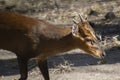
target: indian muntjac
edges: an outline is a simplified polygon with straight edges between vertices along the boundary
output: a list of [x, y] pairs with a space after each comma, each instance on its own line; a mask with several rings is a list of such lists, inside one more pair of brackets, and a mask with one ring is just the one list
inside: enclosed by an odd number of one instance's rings
[[20, 14], [8, 12], [0, 11], [0, 49], [2, 49], [14, 52], [16, 55], [18, 60], [20, 71], [21, 76], [19, 80], [26, 80], [27, 78], [28, 71], [27, 68], [27, 64], [28, 60], [32, 58], [36, 58], [38, 65], [45, 80], [50, 80], [48, 71], [47, 62], [47, 58], [51, 56], [74, 49], [78, 48], [83, 50], [91, 55], [96, 56], [94, 57], [102, 58], [105, 54], [101, 47], [100, 46], [98, 40], [95, 35], [95, 33], [91, 26], [90, 25], [87, 20], [86, 20], [80, 15], [79, 14], [80, 20], [79, 22], [78, 22], [74, 20], [73, 22], [74, 25], [70, 27], [58, 27], [44, 20], [41, 20], [25, 16], [24, 16]]

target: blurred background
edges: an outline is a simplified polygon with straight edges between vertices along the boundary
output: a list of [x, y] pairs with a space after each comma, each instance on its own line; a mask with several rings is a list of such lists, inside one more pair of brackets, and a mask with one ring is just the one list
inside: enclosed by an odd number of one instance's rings
[[[10, 11], [12, 12], [16, 12], [22, 14], [31, 15], [35, 17], [37, 17], [41, 19], [45, 19], [50, 21], [56, 24], [70, 24], [70, 21], [78, 15], [78, 13], [81, 13], [82, 15], [90, 20], [102, 19], [106, 17], [104, 16], [109, 12], [113, 12], [113, 14], [115, 14], [118, 18], [120, 15], [120, 1], [118, 0], [0, 0], [0, 10]], [[111, 19], [114, 19], [112, 18], [116, 16], [111, 16], [110, 15]]]

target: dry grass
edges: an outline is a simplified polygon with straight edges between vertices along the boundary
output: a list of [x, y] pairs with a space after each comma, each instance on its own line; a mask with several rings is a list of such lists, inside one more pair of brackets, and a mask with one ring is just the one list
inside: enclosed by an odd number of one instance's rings
[[64, 63], [62, 63], [57, 66], [55, 66], [55, 69], [51, 72], [54, 74], [62, 73], [74, 71], [73, 70], [72, 68], [73, 64], [70, 64], [68, 61], [64, 60]]
[[102, 41], [101, 42], [102, 47], [105, 49], [109, 49], [115, 47], [120, 47], [120, 41], [118, 39], [119, 35], [115, 35], [117, 36], [109, 37], [104, 37], [106, 38]]

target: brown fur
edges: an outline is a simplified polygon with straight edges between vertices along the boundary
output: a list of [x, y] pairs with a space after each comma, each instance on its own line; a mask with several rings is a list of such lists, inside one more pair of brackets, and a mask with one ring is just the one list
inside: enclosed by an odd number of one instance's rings
[[[40, 20], [24, 16], [19, 14], [7, 12], [2, 12], [1, 10], [0, 15], [0, 48], [14, 52], [17, 56], [20, 69], [21, 78], [18, 80], [26, 80], [27, 78], [27, 63], [30, 58], [37, 58], [39, 69], [40, 67], [41, 72], [43, 75], [45, 80], [50, 80], [49, 77], [47, 65], [47, 57], [49, 57], [57, 54], [60, 53], [71, 50], [72, 49], [78, 48], [82, 49], [87, 52], [93, 55], [101, 57], [102, 51], [103, 50], [99, 49], [97, 51], [99, 52], [92, 52], [96, 50], [93, 45], [87, 43], [85, 39], [86, 37], [90, 37], [91, 39], [96, 41], [97, 40], [95, 36], [94, 31], [87, 22], [87, 24], [80, 23], [76, 25], [79, 27], [79, 31], [78, 33], [80, 34], [79, 37], [73, 36], [72, 31], [70, 27], [58, 27], [47, 22], [43, 20]], [[96, 43], [94, 44], [98, 47], [99, 47]]]

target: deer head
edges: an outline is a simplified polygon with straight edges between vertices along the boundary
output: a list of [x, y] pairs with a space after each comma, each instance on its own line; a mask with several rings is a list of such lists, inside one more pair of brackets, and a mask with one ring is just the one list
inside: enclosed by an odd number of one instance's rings
[[101, 48], [98, 40], [93, 29], [90, 25], [88, 21], [85, 19], [79, 14], [80, 20], [79, 22], [75, 20], [73, 20], [74, 24], [72, 28], [72, 33], [74, 37], [75, 41], [76, 39], [77, 44], [76, 44], [78, 48], [79, 48], [90, 54], [95, 57], [99, 58], [103, 58], [105, 55], [105, 53], [102, 48]]

